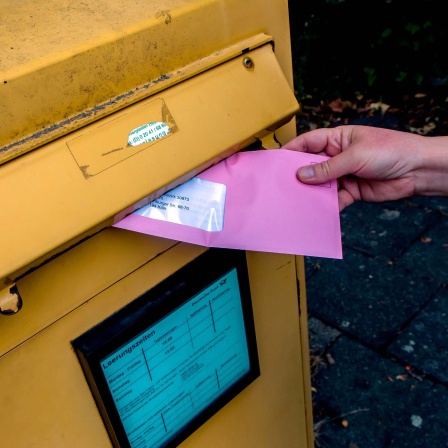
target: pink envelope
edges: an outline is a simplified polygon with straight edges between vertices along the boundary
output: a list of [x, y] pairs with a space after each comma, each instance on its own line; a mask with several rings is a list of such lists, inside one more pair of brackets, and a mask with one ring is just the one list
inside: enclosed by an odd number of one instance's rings
[[211, 247], [227, 248], [342, 259], [342, 247], [336, 181], [316, 186], [305, 185], [296, 178], [297, 169], [301, 166], [320, 162], [327, 157], [283, 149], [278, 150], [263, 150], [237, 153], [198, 175], [197, 178], [226, 185], [226, 191], [223, 226], [222, 231], [209, 231], [186, 225], [149, 218], [132, 213], [116, 223], [114, 227], [125, 229], [160, 237]]

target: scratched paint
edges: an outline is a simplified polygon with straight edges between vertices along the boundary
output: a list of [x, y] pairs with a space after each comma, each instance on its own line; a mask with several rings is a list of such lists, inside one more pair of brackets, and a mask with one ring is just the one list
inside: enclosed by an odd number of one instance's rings
[[136, 146], [166, 137], [170, 132], [170, 127], [163, 122], [150, 122], [132, 130], [129, 134], [128, 139], [128, 146]]

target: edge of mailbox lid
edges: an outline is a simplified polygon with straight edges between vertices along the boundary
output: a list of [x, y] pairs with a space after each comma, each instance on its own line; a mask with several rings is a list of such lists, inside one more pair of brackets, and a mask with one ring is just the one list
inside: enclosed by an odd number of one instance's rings
[[[275, 57], [272, 46], [268, 44], [200, 74], [138, 103], [9, 162], [1, 166], [0, 195], [3, 204], [8, 204], [8, 214], [0, 222], [0, 246], [4, 255], [0, 261], [0, 278], [14, 279], [20, 272], [77, 238], [112, 224], [114, 216], [131, 205], [150, 195], [155, 198], [259, 138], [268, 132], [290, 121], [300, 107]], [[164, 114], [173, 131], [167, 137], [136, 147], [127, 146], [128, 135], [134, 129], [146, 123], [159, 120]], [[247, 69], [243, 60], [249, 56], [254, 66]]]
[[75, 6], [65, 0], [23, 0], [19, 4], [1, 0], [2, 20], [0, 71], [0, 116], [0, 163], [9, 160], [144, 98], [257, 45], [269, 34], [283, 27], [287, 2], [275, 2], [275, 7], [252, 0], [240, 2], [228, 0], [155, 0], [151, 2], [135, 0], [132, 4], [89, 0]]

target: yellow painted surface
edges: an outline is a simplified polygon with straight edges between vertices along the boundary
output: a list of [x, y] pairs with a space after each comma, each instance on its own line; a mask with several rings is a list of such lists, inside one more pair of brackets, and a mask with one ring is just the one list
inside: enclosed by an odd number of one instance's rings
[[[0, 221], [0, 285], [16, 281], [24, 307], [14, 316], [0, 316], [0, 420], [7, 429], [0, 432], [1, 448], [42, 447], [110, 447], [110, 441], [70, 342], [207, 249], [107, 227], [117, 215], [124, 216], [137, 201], [147, 202], [259, 138], [273, 151], [277, 146], [272, 134], [283, 144], [295, 136], [294, 115], [299, 107], [293, 94], [287, 0], [223, 0], [85, 1], [77, 4], [63, 0], [9, 2], [1, 0], [2, 17], [0, 72], [0, 199], [7, 208]], [[261, 376], [182, 444], [186, 448], [216, 447], [313, 448], [313, 441], [303, 257], [247, 252], [261, 370]], [[153, 121], [165, 123], [171, 131], [163, 138], [136, 146], [128, 146], [129, 132]], [[249, 71], [242, 62], [249, 56], [255, 64]]]
[[44, 329], [57, 320], [62, 318], [91, 298], [96, 296], [115, 282], [173, 246], [176, 242], [165, 239], [150, 239], [141, 234], [111, 228], [100, 233], [72, 249], [67, 253], [57, 258], [57, 261], [46, 264], [23, 278], [18, 284], [25, 306], [17, 315], [0, 317], [0, 327], [2, 334], [0, 341], [0, 354], [6, 353]]
[[[0, 166], [0, 201], [8, 206], [8, 212], [0, 222], [0, 248], [9, 256], [0, 258], [0, 278], [4, 278], [92, 228], [104, 223], [103, 227], [110, 224], [114, 216], [129, 206], [150, 195], [154, 198], [190, 178], [212, 164], [233, 153], [291, 119], [297, 109], [297, 102], [273, 53], [271, 45], [267, 44], [246, 54], [254, 60], [255, 70], [247, 70], [243, 64], [243, 56], [234, 59], [55, 141], [46, 146]], [[176, 128], [168, 137], [138, 146], [127, 146], [129, 133], [138, 126], [162, 119], [164, 106]]]
[[2, 15], [0, 79], [0, 161], [5, 161], [117, 110], [239, 54], [247, 48], [252, 48], [260, 43], [259, 34], [271, 34], [286, 26], [287, 1], [260, 2], [256, 0], [237, 1], [233, 0], [156, 0], [152, 1], [136, 0], [131, 3], [122, 1], [90, 0], [75, 4], [66, 0], [24, 0], [20, 3], [0, 0]]
[[303, 386], [305, 402], [306, 421], [309, 446], [314, 446], [313, 406], [311, 389], [312, 389], [310, 362], [309, 335], [307, 299], [306, 289], [305, 266], [305, 261], [303, 256], [296, 256], [296, 264], [298, 285], [299, 301], [299, 314], [300, 336], [302, 352], [301, 351], [303, 371]]
[[[116, 311], [207, 249], [181, 243], [169, 249], [166, 242], [143, 235], [137, 237], [141, 244], [131, 243], [126, 231], [111, 229], [80, 245], [79, 252], [70, 251], [48, 264], [45, 273], [36, 273], [18, 282], [25, 303], [31, 304], [11, 319], [0, 315], [0, 324], [3, 334], [18, 333], [10, 347], [1, 346], [0, 366], [1, 400], [0, 421], [8, 422], [7, 429], [0, 433], [0, 444], [3, 448], [42, 447], [110, 447], [110, 441], [70, 341]], [[302, 349], [300, 340], [295, 257], [273, 254], [247, 253], [261, 373], [260, 377], [185, 441], [181, 446], [199, 448], [256, 446], [262, 448], [304, 448], [310, 446], [306, 427], [305, 394], [303, 383]], [[122, 276], [124, 268], [130, 273], [105, 289], [103, 275], [97, 275], [109, 269], [116, 271], [104, 277]], [[142, 260], [149, 260], [136, 269], [134, 258]], [[123, 258], [121, 265], [112, 256], [113, 252]], [[92, 244], [94, 244], [96, 257], [92, 259]], [[64, 310], [57, 300], [67, 302]], [[31, 325], [33, 334], [27, 333]]]

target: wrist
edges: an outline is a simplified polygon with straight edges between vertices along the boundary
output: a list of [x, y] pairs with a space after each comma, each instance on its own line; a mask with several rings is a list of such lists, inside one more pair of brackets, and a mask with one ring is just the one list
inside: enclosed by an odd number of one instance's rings
[[448, 137], [423, 137], [422, 141], [423, 143], [419, 151], [419, 166], [415, 171], [415, 194], [425, 196], [448, 196]]

